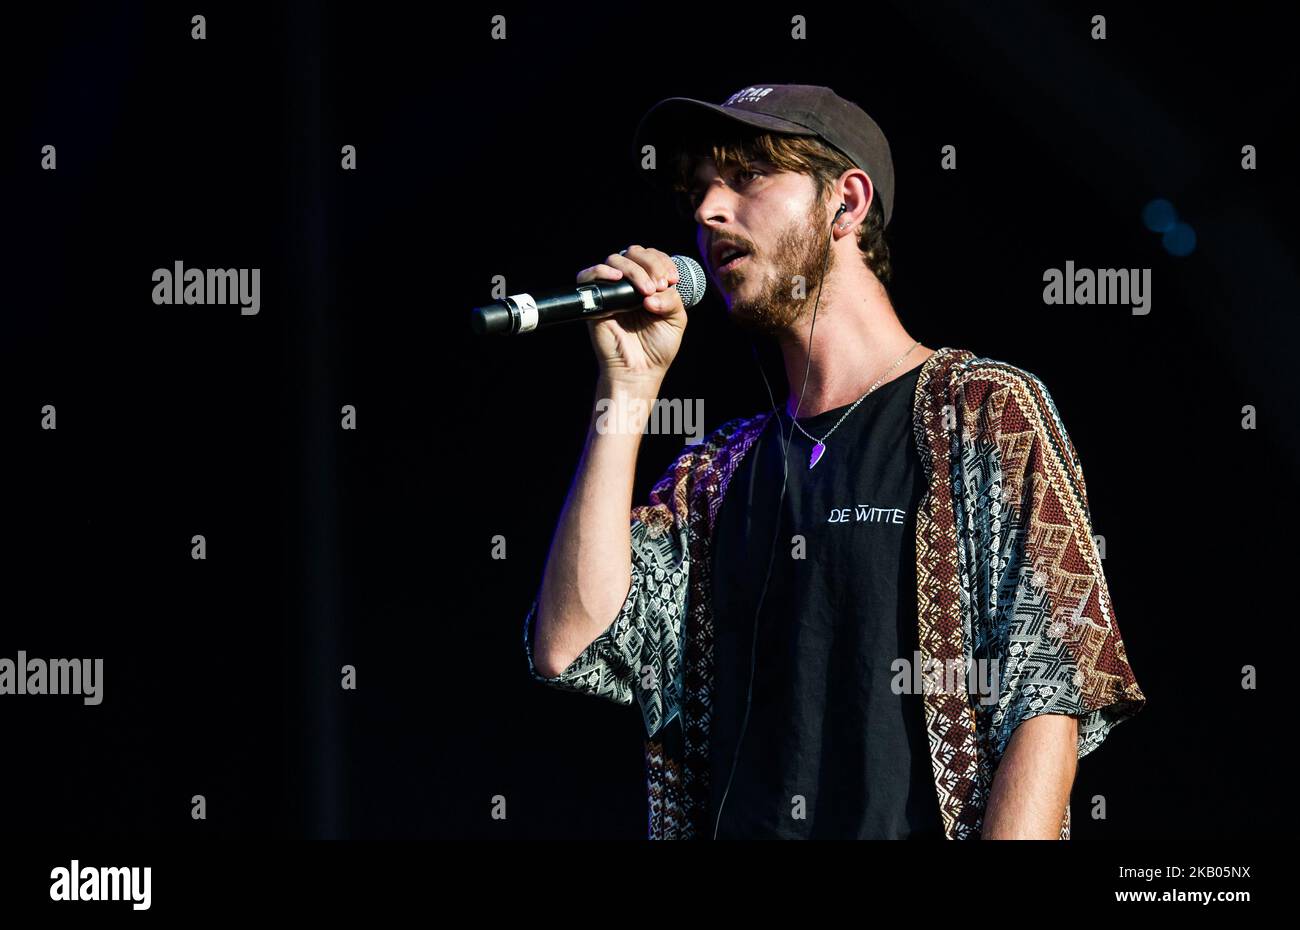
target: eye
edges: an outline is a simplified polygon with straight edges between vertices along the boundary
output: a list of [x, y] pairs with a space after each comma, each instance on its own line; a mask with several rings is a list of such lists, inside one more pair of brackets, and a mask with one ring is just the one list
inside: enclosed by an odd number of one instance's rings
[[[698, 209], [704, 193], [700, 187], [696, 186], [687, 191], [680, 193], [678, 197], [679, 210], [685, 215], [693, 214]], [[733, 177], [737, 184], [742, 185], [750, 183], [753, 179], [763, 176], [764, 171], [753, 168], [747, 169], [737, 169]]]

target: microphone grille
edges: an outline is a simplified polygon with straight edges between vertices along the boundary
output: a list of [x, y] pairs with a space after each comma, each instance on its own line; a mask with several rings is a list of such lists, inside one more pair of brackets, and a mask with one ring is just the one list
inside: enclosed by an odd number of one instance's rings
[[706, 288], [707, 280], [702, 266], [692, 258], [680, 255], [673, 255], [672, 259], [678, 271], [679, 280], [676, 288], [682, 300], [684, 308], [690, 308], [696, 305], [703, 298]]

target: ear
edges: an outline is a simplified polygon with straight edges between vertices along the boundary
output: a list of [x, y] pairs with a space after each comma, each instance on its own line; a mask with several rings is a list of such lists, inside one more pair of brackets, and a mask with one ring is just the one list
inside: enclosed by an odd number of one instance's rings
[[[847, 208], [838, 219], [836, 232], [847, 235], [866, 220], [867, 213], [874, 198], [874, 188], [868, 175], [860, 169], [854, 168], [844, 174], [840, 181], [841, 201]], [[837, 219], [842, 214], [837, 213]]]

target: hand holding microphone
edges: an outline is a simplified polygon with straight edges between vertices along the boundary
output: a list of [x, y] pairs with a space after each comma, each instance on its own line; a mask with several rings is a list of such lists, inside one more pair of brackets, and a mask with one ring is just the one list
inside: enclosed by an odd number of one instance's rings
[[[673, 258], [658, 250], [632, 245], [621, 253], [609, 256], [605, 261], [579, 273], [577, 280], [580, 284], [600, 280], [629, 282], [641, 298], [639, 309], [587, 324], [603, 378], [658, 383], [662, 381], [680, 346], [687, 320], [682, 291], [689, 297], [696, 292], [681, 286], [681, 270]], [[700, 270], [698, 294], [704, 291], [702, 270]], [[695, 262], [678, 257], [677, 262]]]
[[473, 330], [480, 335], [515, 335], [562, 322], [586, 320], [603, 376], [626, 377], [639, 381], [663, 377], [679, 347], [686, 321], [685, 309], [698, 303], [707, 287], [703, 268], [693, 259], [633, 245], [578, 273], [576, 285], [542, 294], [517, 294], [473, 310]]

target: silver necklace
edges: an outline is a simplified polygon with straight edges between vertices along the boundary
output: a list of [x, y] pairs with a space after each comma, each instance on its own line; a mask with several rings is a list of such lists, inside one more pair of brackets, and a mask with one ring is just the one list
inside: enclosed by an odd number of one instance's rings
[[809, 466], [810, 470], [820, 461], [825, 452], [825, 441], [853, 410], [871, 393], [883, 382], [890, 372], [900, 364], [919, 344], [919, 339], [902, 355], [886, 371], [839, 419], [824, 436], [819, 439], [809, 433], [793, 418], [794, 425], [809, 438], [813, 440], [815, 444], [810, 455]]

